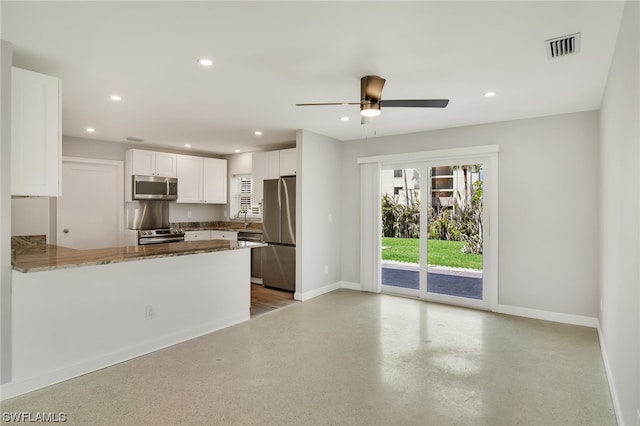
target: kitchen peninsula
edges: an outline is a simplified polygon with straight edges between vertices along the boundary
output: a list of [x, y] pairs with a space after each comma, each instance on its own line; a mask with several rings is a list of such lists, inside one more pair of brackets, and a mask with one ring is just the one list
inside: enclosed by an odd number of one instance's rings
[[87, 373], [202, 335], [248, 320], [250, 316], [250, 248], [265, 244], [222, 240], [200, 241], [87, 250], [77, 250], [43, 244], [16, 250], [12, 271], [13, 333], [13, 354], [12, 383], [2, 390], [16, 395]]

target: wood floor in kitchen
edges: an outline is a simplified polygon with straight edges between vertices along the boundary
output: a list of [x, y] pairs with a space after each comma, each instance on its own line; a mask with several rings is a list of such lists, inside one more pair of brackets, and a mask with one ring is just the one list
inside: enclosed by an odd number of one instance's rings
[[288, 305], [296, 302], [293, 297], [295, 295], [291, 292], [276, 289], [268, 288], [258, 284], [251, 284], [251, 303], [250, 314], [252, 318]]

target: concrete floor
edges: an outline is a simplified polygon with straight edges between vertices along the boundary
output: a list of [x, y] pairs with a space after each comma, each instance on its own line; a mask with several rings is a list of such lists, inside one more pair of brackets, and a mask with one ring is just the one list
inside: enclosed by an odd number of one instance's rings
[[251, 321], [38, 391], [3, 402], [2, 412], [64, 412], [70, 425], [286, 424], [307, 425], [321, 424], [442, 425], [612, 425], [616, 423], [595, 329], [488, 313], [386, 295], [339, 290], [302, 303], [298, 303], [261, 316]]

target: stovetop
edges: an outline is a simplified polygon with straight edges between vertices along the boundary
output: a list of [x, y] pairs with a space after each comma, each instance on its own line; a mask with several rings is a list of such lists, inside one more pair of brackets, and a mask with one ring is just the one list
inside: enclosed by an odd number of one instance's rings
[[170, 236], [184, 236], [184, 231], [180, 228], [160, 228], [162, 229], [143, 230], [139, 230], [138, 233], [140, 237], [147, 237]]

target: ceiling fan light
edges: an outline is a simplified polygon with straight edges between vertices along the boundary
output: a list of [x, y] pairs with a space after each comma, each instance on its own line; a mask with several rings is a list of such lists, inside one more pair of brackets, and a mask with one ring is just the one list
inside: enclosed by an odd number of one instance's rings
[[376, 103], [377, 104], [365, 104], [361, 105], [361, 110], [360, 112], [362, 117], [375, 117], [379, 116], [381, 112], [380, 107], [380, 105]]

